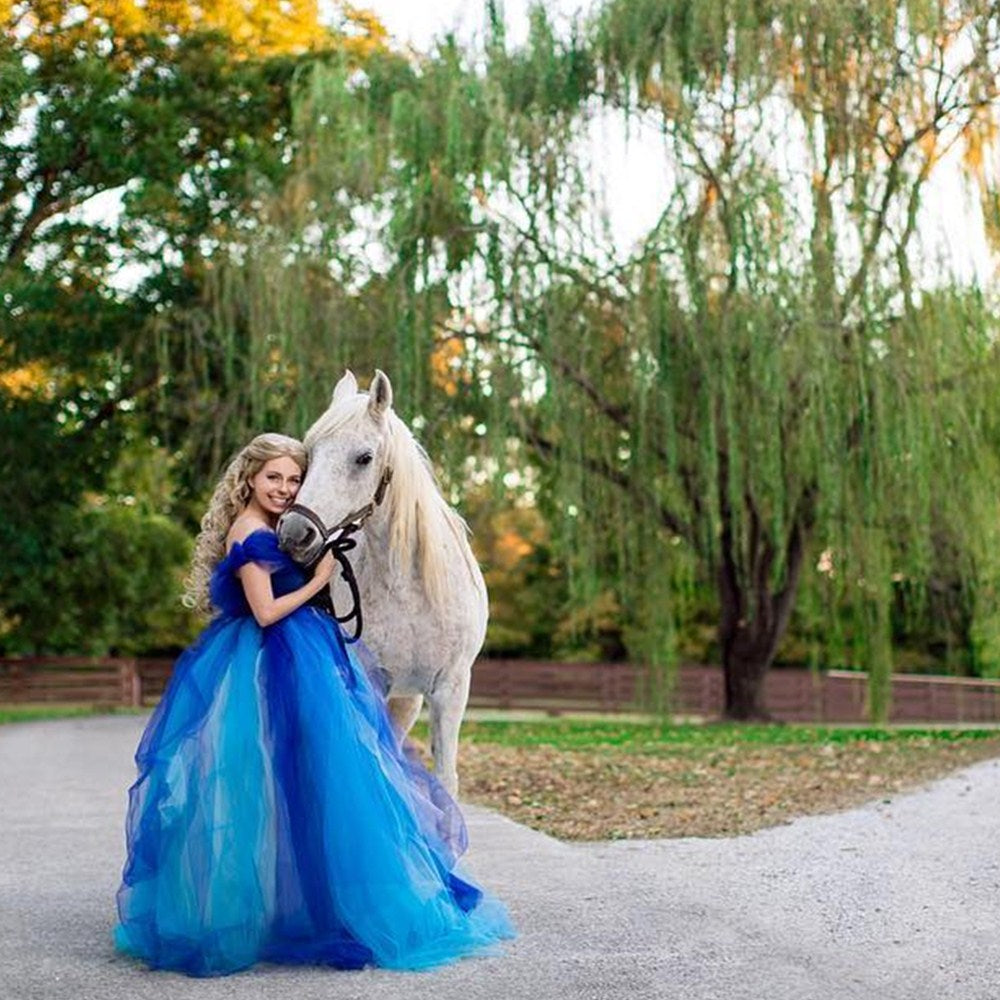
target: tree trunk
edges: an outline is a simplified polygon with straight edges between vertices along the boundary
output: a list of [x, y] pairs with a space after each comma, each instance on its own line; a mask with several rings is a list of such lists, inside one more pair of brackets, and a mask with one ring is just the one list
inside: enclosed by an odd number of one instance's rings
[[721, 636], [725, 694], [724, 717], [736, 721], [773, 721], [766, 707], [764, 695], [764, 681], [773, 659], [773, 652], [768, 656], [768, 646], [776, 648], [780, 635], [773, 644], [764, 636], [756, 635], [751, 623], [732, 631], [726, 636]]
[[[739, 574], [732, 530], [731, 509], [723, 494], [723, 529], [721, 535], [721, 558], [717, 575], [720, 600], [720, 620], [718, 632], [724, 671], [725, 703], [723, 712], [724, 718], [741, 721], [772, 721], [764, 700], [764, 681], [788, 625], [804, 559], [806, 537], [813, 521], [814, 490], [808, 487], [801, 496], [786, 539], [780, 549], [764, 529], [750, 495], [744, 498], [752, 524], [748, 556], [750, 573]], [[784, 563], [782, 587], [772, 588], [771, 568], [777, 557]]]

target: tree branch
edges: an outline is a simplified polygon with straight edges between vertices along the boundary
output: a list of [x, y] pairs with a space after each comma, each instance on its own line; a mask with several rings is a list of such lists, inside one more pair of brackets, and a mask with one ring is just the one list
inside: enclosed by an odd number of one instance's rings
[[[653, 512], [662, 526], [674, 534], [685, 539], [688, 543], [697, 549], [697, 538], [691, 526], [686, 523], [645, 490], [631, 477], [600, 459], [585, 456], [578, 459], [582, 467], [621, 489]], [[557, 444], [545, 436], [526, 420], [521, 419], [522, 435], [525, 441], [541, 455], [547, 458], [561, 456], [561, 451]]]

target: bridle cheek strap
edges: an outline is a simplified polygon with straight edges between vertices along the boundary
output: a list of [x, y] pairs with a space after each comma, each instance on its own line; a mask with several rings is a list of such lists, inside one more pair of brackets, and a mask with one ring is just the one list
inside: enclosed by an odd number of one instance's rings
[[337, 622], [342, 624], [355, 620], [354, 636], [344, 638], [347, 643], [354, 643], [360, 638], [363, 627], [362, 609], [359, 589], [353, 568], [346, 554], [357, 545], [357, 541], [349, 536], [360, 530], [384, 499], [389, 484], [392, 478], [392, 469], [386, 466], [381, 476], [372, 501], [348, 515], [331, 528], [327, 528], [320, 517], [309, 507], [300, 503], [292, 503], [284, 513], [295, 512], [306, 518], [318, 533], [323, 543], [316, 557], [310, 565], [315, 565], [325, 552], [330, 551], [341, 566], [343, 576], [350, 589], [353, 606], [348, 614], [341, 616], [337, 615], [329, 595], [329, 589], [325, 591], [327, 600], [324, 604]]

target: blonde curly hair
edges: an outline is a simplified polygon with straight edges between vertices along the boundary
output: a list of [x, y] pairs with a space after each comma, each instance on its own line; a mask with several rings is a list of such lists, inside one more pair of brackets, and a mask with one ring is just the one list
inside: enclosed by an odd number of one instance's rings
[[282, 434], [264, 433], [256, 437], [231, 460], [213, 493], [206, 512], [201, 521], [201, 529], [196, 541], [190, 571], [185, 580], [185, 592], [182, 599], [185, 606], [209, 614], [212, 610], [209, 588], [212, 573], [225, 554], [227, 533], [236, 519], [249, 503], [253, 490], [250, 482], [267, 462], [275, 458], [290, 457], [305, 473], [308, 462], [307, 450], [299, 440]]

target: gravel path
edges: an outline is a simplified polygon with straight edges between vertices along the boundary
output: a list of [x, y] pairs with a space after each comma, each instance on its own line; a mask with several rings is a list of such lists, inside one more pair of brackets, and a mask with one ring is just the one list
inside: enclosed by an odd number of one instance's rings
[[234, 997], [247, 1000], [405, 1000], [427, 994], [437, 1000], [618, 1000], [841, 1000], [1000, 1000], [1000, 761], [987, 761], [914, 793], [837, 815], [814, 817], [739, 839], [562, 843], [484, 810], [468, 807], [471, 844], [467, 868], [508, 902], [521, 933], [502, 958], [475, 959], [422, 974], [265, 966], [211, 981], [152, 971], [114, 953], [109, 936], [123, 853], [125, 794], [135, 769], [131, 758], [146, 717], [114, 716], [0, 726], [0, 1000], [176, 1000]]

